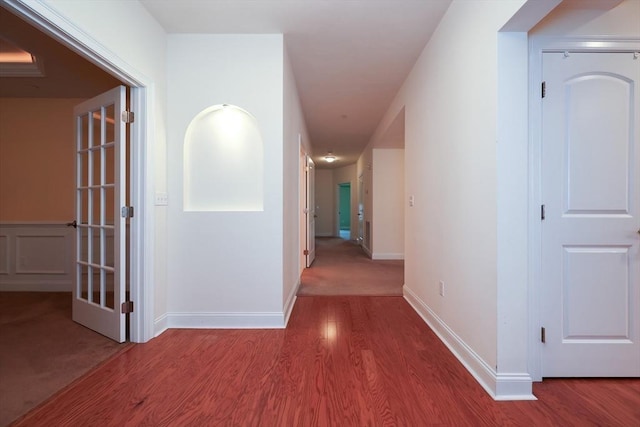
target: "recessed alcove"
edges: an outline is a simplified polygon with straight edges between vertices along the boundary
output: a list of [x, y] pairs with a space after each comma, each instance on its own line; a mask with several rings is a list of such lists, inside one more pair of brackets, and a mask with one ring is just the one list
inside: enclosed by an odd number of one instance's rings
[[223, 104], [209, 107], [197, 114], [188, 125], [184, 142], [184, 211], [263, 211], [263, 141], [256, 119], [248, 112], [237, 106]]

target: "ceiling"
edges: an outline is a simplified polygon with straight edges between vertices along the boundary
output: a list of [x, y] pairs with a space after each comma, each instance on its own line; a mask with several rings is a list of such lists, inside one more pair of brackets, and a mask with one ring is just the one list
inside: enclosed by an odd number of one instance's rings
[[[317, 167], [340, 167], [355, 162], [372, 135], [376, 127], [452, 0], [140, 0], [143, 5], [168, 33], [255, 34], [282, 33], [294, 73]], [[117, 80], [0, 8], [0, 35], [41, 57], [47, 77], [10, 79], [3, 77], [0, 83], [0, 96], [63, 97], [90, 97], [117, 84]], [[330, 150], [339, 160], [330, 165], [320, 159]], [[401, 146], [404, 138], [389, 138]]]

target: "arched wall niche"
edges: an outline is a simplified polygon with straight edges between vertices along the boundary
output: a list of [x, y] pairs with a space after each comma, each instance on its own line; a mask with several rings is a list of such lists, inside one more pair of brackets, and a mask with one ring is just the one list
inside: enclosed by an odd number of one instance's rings
[[197, 114], [191, 121], [186, 131], [184, 143], [184, 211], [208, 212], [223, 211], [262, 211], [264, 203], [263, 196], [263, 142], [257, 121], [252, 115], [242, 108], [232, 105], [222, 104], [209, 107]]

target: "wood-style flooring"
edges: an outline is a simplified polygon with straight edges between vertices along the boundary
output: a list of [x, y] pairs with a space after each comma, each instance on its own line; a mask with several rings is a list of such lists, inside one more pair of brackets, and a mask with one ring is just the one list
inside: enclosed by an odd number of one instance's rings
[[170, 330], [147, 343], [133, 346], [70, 387], [18, 423], [22, 426], [412, 426], [640, 426], [640, 380], [548, 380], [534, 386], [538, 401], [495, 402], [478, 384], [411, 308], [402, 297], [299, 297], [288, 326], [285, 330]]

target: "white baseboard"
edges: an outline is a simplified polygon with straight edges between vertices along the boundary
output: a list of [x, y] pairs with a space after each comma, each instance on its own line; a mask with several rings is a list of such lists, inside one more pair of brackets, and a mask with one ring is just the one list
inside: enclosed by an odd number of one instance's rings
[[503, 373], [499, 374], [476, 353], [441, 319], [409, 288], [404, 284], [403, 293], [405, 299], [423, 319], [440, 339], [494, 400], [537, 400], [532, 393], [532, 379], [528, 373]]
[[281, 329], [286, 327], [297, 298], [296, 296], [300, 285], [300, 280], [290, 293], [284, 307], [284, 313], [219, 313], [214, 312], [196, 313], [168, 313], [161, 316], [154, 321], [154, 337], [159, 336], [168, 329], [184, 329], [188, 328], [201, 329]]
[[362, 249], [369, 258], [372, 258], [372, 251], [371, 253], [370, 249], [363, 245], [361, 245], [361, 247]]
[[538, 400], [533, 394], [532, 389], [533, 378], [527, 373], [498, 373], [496, 380], [496, 391], [493, 397], [496, 400], [502, 401], [525, 400]]
[[336, 236], [332, 233], [328, 232], [330, 233], [317, 233], [316, 232], [315, 237], [339, 237], [337, 236]]
[[404, 253], [374, 253], [370, 256], [372, 260], [404, 260]]
[[156, 337], [160, 335], [165, 332], [168, 328], [168, 321], [167, 314], [165, 314], [154, 320], [154, 335], [152, 336]]
[[289, 319], [297, 298], [297, 293], [301, 284], [300, 278], [298, 280], [296, 286], [292, 290], [288, 296], [284, 306], [284, 328], [288, 323]]
[[173, 312], [166, 315], [166, 327], [171, 328], [182, 329], [186, 328], [193, 329], [281, 329], [285, 327], [284, 317], [284, 313], [280, 312], [232, 312], [226, 313], [222, 312], [178, 313]]

